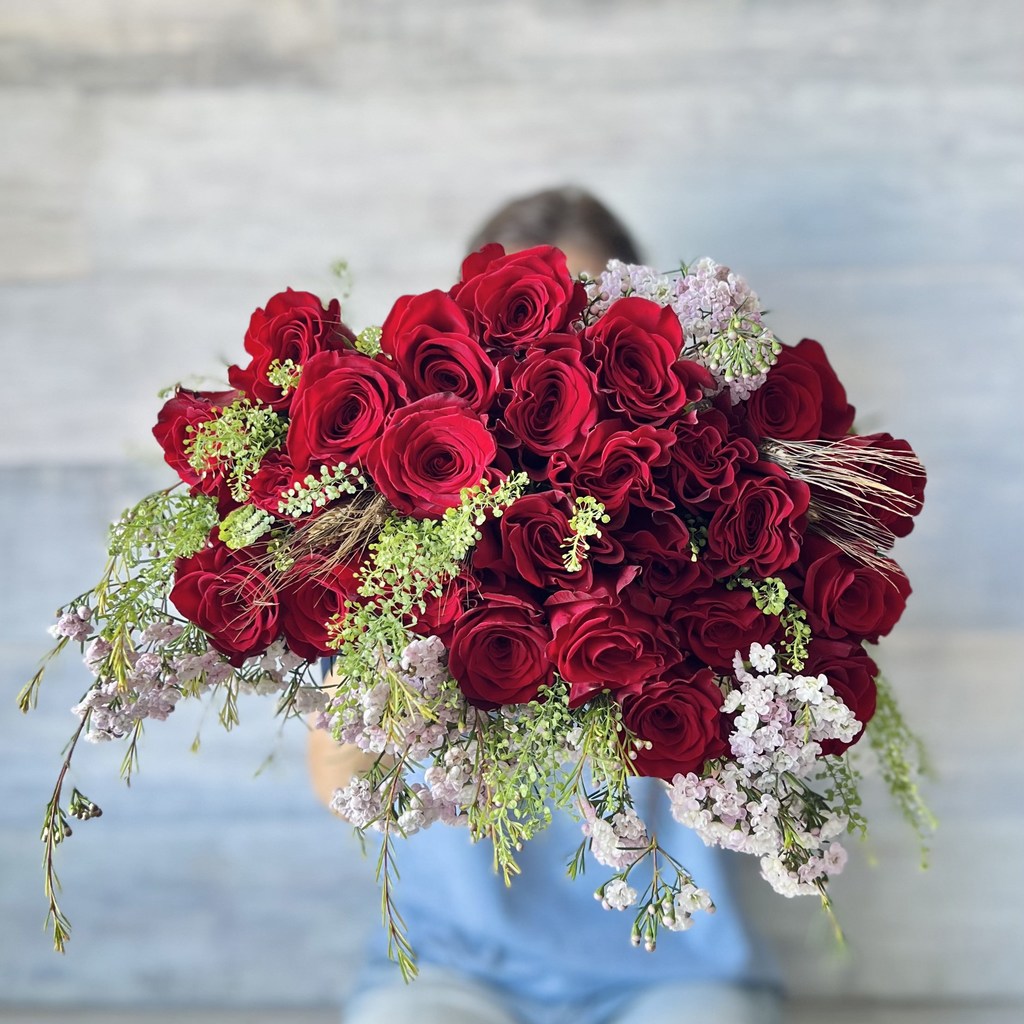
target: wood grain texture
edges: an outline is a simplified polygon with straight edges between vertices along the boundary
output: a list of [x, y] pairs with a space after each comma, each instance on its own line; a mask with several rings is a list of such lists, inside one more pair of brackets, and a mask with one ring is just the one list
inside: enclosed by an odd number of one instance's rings
[[[94, 575], [106, 520], [163, 474], [149, 432], [161, 387], [194, 373], [216, 378], [237, 357], [250, 310], [285, 285], [332, 292], [331, 261], [347, 257], [356, 283], [346, 314], [356, 326], [379, 321], [398, 292], [448, 286], [477, 221], [508, 196], [568, 180], [592, 187], [631, 223], [657, 266], [709, 253], [749, 277], [783, 339], [815, 336], [825, 343], [867, 430], [886, 429], [912, 439], [931, 471], [927, 504], [917, 529], [897, 550], [916, 588], [903, 623], [881, 656], [934, 752], [939, 775], [930, 792], [942, 821], [929, 874], [917, 873], [914, 848], [874, 782], [867, 784], [876, 835], [835, 889], [852, 951], [842, 960], [825, 951], [825, 927], [809, 902], [782, 902], [751, 885], [755, 916], [777, 944], [796, 997], [863, 1001], [833, 1020], [997, 1022], [1024, 996], [1019, 960], [1024, 904], [1019, 868], [1024, 822], [1019, 653], [1024, 636], [1024, 553], [1018, 523], [1024, 500], [1024, 415], [1018, 393], [1024, 362], [1024, 10], [1016, 0], [916, 0], [825, 5], [807, 0], [701, 0], [446, 2], [293, 0], [278, 4], [99, 0], [86, 4], [0, 0], [0, 333], [6, 389], [0, 448], [0, 536], [8, 538], [0, 599], [0, 657], [11, 688], [32, 669], [51, 610]], [[39, 926], [36, 820], [81, 681], [72, 663], [58, 671], [41, 712], [24, 722], [0, 703], [0, 905], [0, 998], [12, 1005], [98, 1005], [97, 976], [110, 1003], [327, 1006], [350, 979], [351, 957], [375, 913], [366, 864], [304, 786], [300, 735], [286, 737], [275, 769], [252, 783], [275, 732], [261, 709], [231, 738], [208, 727], [201, 757], [183, 756], [196, 724], [185, 715], [148, 733], [143, 775], [130, 795], [113, 785], [113, 750], [94, 750], [82, 782], [105, 792], [105, 819], [80, 829], [62, 861], [77, 934], [67, 959], [53, 958]]]

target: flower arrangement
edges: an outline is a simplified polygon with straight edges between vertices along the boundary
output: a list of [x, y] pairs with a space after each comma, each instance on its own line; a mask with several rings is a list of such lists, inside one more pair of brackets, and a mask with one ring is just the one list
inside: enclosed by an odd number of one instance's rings
[[[489, 839], [506, 882], [517, 873], [516, 853], [560, 811], [577, 815], [583, 835], [570, 874], [591, 856], [612, 874], [595, 893], [608, 908], [635, 908], [632, 941], [653, 949], [661, 928], [683, 930], [714, 903], [636, 814], [627, 784], [634, 774], [663, 779], [673, 814], [709, 844], [759, 855], [763, 874], [781, 894], [826, 893], [846, 857], [837, 837], [866, 828], [848, 750], [866, 733], [903, 811], [922, 834], [931, 824], [914, 784], [915, 744], [866, 646], [891, 631], [911, 589], [889, 552], [922, 507], [925, 472], [905, 440], [852, 433], [854, 410], [818, 342], [783, 345], [766, 326], [757, 296], [738, 275], [707, 258], [670, 275], [614, 262], [597, 278], [572, 279], [561, 251], [547, 246], [512, 254], [490, 245], [468, 257], [453, 288], [399, 298], [382, 326], [355, 333], [342, 322], [340, 304], [288, 289], [254, 312], [244, 341], [249, 363], [230, 367], [225, 392], [173, 391], [153, 431], [181, 483], [145, 498], [114, 523], [104, 577], [60, 610], [52, 654], [79, 643], [94, 680], [74, 710], [79, 719], [44, 819], [46, 886], [56, 946], [63, 949], [70, 928], [57, 903], [53, 848], [71, 833], [69, 817], [92, 818], [100, 809], [65, 781], [78, 740], [123, 740], [130, 777], [144, 721], [169, 717], [179, 699], [218, 700], [225, 727], [236, 722], [239, 692], [273, 695], [284, 716], [311, 716], [315, 726], [373, 755], [373, 767], [334, 795], [333, 808], [358, 828], [381, 832], [379, 869], [392, 952], [408, 975], [414, 959], [395, 907], [395, 839], [437, 822], [466, 826], [473, 840]], [[23, 710], [35, 701], [42, 668], [20, 696]], [[333, 656], [333, 674], [321, 680], [316, 662]]]

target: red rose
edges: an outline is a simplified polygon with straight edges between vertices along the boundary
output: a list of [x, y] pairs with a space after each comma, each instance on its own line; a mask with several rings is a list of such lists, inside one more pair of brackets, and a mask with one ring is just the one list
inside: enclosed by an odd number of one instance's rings
[[361, 465], [369, 447], [379, 436], [387, 419], [397, 407], [406, 404], [407, 388], [397, 373], [383, 362], [354, 351], [341, 352], [324, 352], [311, 358], [305, 367], [293, 400], [287, 442], [288, 452], [299, 474], [321, 465], [332, 466], [342, 462], [350, 465]]
[[450, 393], [462, 398], [477, 412], [486, 413], [492, 404], [498, 384], [497, 368], [472, 334], [469, 322], [460, 307], [444, 292], [437, 290], [423, 294], [402, 297], [395, 303], [382, 328], [381, 347], [406, 383], [411, 397], [417, 398], [439, 393]]
[[570, 454], [578, 453], [587, 435], [598, 420], [597, 383], [594, 374], [584, 365], [579, 338], [574, 335], [556, 335], [545, 339], [542, 344], [529, 350], [525, 359], [514, 368], [509, 381], [511, 396], [503, 415], [504, 425], [512, 436], [511, 443], [521, 444], [529, 451], [546, 459], [558, 451]]
[[676, 421], [671, 427], [677, 438], [671, 450], [672, 458], [670, 473], [673, 490], [682, 504], [697, 509], [712, 510], [733, 499], [741, 472], [758, 461], [759, 455], [753, 442], [743, 436], [731, 437], [728, 418], [717, 409], [712, 408], [698, 414], [695, 422]]
[[724, 699], [710, 669], [703, 669], [691, 677], [648, 682], [639, 691], [627, 693], [622, 699], [623, 722], [630, 731], [651, 746], [638, 748], [633, 764], [639, 775], [671, 780], [676, 774], [699, 773], [706, 761], [726, 754], [729, 750], [722, 736], [723, 715], [719, 712]]
[[604, 315], [586, 331], [586, 337], [593, 345], [600, 387], [609, 409], [635, 424], [650, 424], [658, 426], [679, 415], [688, 404], [699, 401], [703, 396], [703, 388], [713, 389], [714, 381], [710, 373], [697, 363], [679, 358], [684, 342], [682, 329], [678, 317], [672, 309], [643, 298], [627, 297], [614, 302]]
[[776, 363], [768, 373], [765, 381], [743, 404], [747, 422], [760, 437], [790, 440], [806, 440], [820, 438], [836, 439], [845, 435], [852, 426], [855, 410], [847, 401], [845, 392], [819, 343], [810, 339], [803, 339], [796, 347], [783, 346]]
[[395, 411], [381, 435], [368, 450], [366, 464], [376, 486], [397, 510], [417, 518], [440, 518], [446, 510], [459, 504], [462, 490], [479, 485], [497, 455], [496, 443], [481, 417], [470, 409], [465, 402], [450, 395], [432, 395]]
[[189, 463], [188, 440], [199, 425], [217, 418], [224, 407], [230, 405], [239, 397], [238, 391], [210, 392], [191, 391], [179, 388], [161, 409], [152, 432], [164, 452], [165, 461], [176, 471], [183, 482], [191, 486], [193, 492], [215, 495], [221, 492], [223, 481], [218, 462], [211, 461], [202, 475]]
[[825, 674], [835, 693], [852, 712], [863, 727], [849, 744], [833, 739], [821, 743], [823, 754], [839, 754], [857, 742], [876, 710], [878, 666], [859, 644], [816, 637], [809, 643], [807, 663], [802, 671], [808, 675]]
[[868, 435], [843, 437], [830, 454], [842, 468], [844, 462], [842, 449], [849, 449], [851, 457], [845, 468], [856, 477], [870, 477], [889, 490], [882, 492], [859, 488], [867, 500], [855, 503], [847, 496], [811, 485], [812, 500], [826, 508], [841, 508], [857, 505], [859, 511], [868, 513], [891, 535], [884, 547], [890, 547], [893, 538], [905, 536], [913, 529], [914, 518], [923, 508], [926, 474], [908, 442], [885, 432]]
[[257, 309], [252, 315], [244, 344], [252, 359], [247, 367], [231, 366], [228, 371], [229, 382], [256, 402], [285, 410], [291, 403], [293, 392], [285, 393], [281, 386], [270, 382], [267, 375], [273, 366], [289, 361], [302, 368], [317, 352], [347, 348], [356, 337], [341, 321], [340, 303], [333, 299], [326, 309], [318, 297], [309, 293], [288, 289], [270, 298], [265, 309]]
[[677, 516], [669, 512], [654, 511], [631, 518], [625, 530], [619, 534], [628, 560], [639, 565], [640, 573], [624, 593], [624, 598], [633, 606], [649, 614], [663, 618], [685, 594], [710, 586], [712, 579], [704, 562], [695, 558], [690, 541], [690, 533], [685, 523]]
[[570, 685], [570, 704], [577, 707], [596, 693], [606, 690], [617, 693], [638, 688], [649, 680], [658, 678], [679, 661], [679, 653], [672, 645], [668, 633], [657, 620], [623, 604], [599, 602], [581, 594], [579, 601], [561, 603], [549, 602], [548, 609], [554, 634], [547, 651], [560, 676]]
[[355, 596], [359, 584], [352, 566], [347, 564], [335, 564], [326, 556], [314, 553], [298, 558], [284, 578], [279, 593], [281, 608], [281, 628], [289, 648], [302, 657], [311, 661], [336, 652], [328, 643], [328, 622], [344, 616], [346, 600]]
[[260, 567], [258, 560], [264, 549], [258, 547], [233, 551], [213, 537], [212, 543], [192, 556], [178, 561], [170, 600], [183, 616], [207, 633], [213, 647], [225, 654], [233, 665], [240, 667], [246, 658], [263, 653], [278, 635], [279, 606], [277, 593]]
[[290, 519], [291, 517], [281, 512], [279, 506], [284, 492], [294, 485], [298, 477], [286, 451], [276, 449], [267, 453], [262, 460], [258, 469], [248, 481], [249, 492], [248, 503], [279, 518]]
[[690, 651], [703, 663], [718, 671], [731, 672], [735, 651], [747, 652], [754, 641], [766, 645], [772, 642], [779, 630], [778, 617], [763, 614], [755, 605], [750, 591], [744, 588], [729, 590], [717, 584], [709, 589], [696, 593], [673, 610], [673, 625], [679, 629], [681, 646]]
[[589, 559], [584, 559], [580, 570], [569, 572], [564, 565], [564, 542], [571, 534], [569, 519], [573, 513], [572, 504], [564, 494], [550, 490], [521, 496], [506, 508], [500, 518], [489, 520], [482, 530], [482, 537], [473, 550], [473, 566], [476, 571], [494, 571], [505, 577], [516, 577], [535, 587], [546, 589], [561, 587], [588, 590], [593, 576]]
[[589, 434], [578, 456], [571, 457], [559, 452], [551, 460], [549, 478], [556, 487], [591, 496], [604, 504], [613, 526], [619, 526], [625, 521], [630, 504], [651, 509], [672, 509], [675, 503], [656, 480], [654, 471], [668, 464], [674, 436], [670, 431], [644, 425], [630, 430], [617, 420], [602, 420]]
[[832, 543], [816, 535], [808, 534], [800, 560], [793, 570], [803, 579], [797, 596], [808, 612], [811, 625], [815, 632], [834, 639], [847, 637], [874, 642], [890, 631], [901, 616], [911, 589], [909, 582], [896, 563], [889, 561], [885, 573], [853, 559]]
[[482, 604], [463, 615], [455, 624], [449, 654], [448, 667], [469, 702], [478, 707], [487, 709], [512, 704], [526, 703], [536, 698], [542, 685], [550, 685], [553, 679], [552, 668], [545, 652], [551, 634], [540, 609], [518, 598], [489, 593]]
[[454, 626], [464, 613], [464, 607], [469, 594], [476, 590], [476, 580], [465, 574], [447, 581], [440, 596], [429, 594], [423, 597], [423, 608], [417, 612], [415, 620], [408, 623], [409, 627], [413, 632], [422, 637], [437, 636], [447, 648], [450, 648]]
[[759, 463], [756, 472], [746, 473], [740, 480], [735, 494], [728, 503], [717, 507], [708, 523], [705, 556], [716, 577], [723, 578], [743, 568], [750, 569], [757, 577], [768, 578], [791, 564], [799, 557], [801, 540], [805, 526], [810, 492], [805, 483], [791, 479], [776, 464]]
[[508, 350], [519, 348], [547, 335], [565, 330], [580, 314], [586, 302], [586, 293], [582, 285], [574, 282], [568, 270], [564, 253], [550, 246], [541, 246], [506, 255], [500, 245], [489, 245], [465, 259], [462, 269], [462, 281], [451, 290], [452, 297], [467, 314], [485, 344]]

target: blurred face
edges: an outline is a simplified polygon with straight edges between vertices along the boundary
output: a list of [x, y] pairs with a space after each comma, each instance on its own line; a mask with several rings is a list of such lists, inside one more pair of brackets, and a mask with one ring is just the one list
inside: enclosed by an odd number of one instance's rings
[[[595, 278], [603, 271], [608, 261], [613, 258], [613, 254], [605, 252], [597, 247], [591, 246], [567, 239], [554, 239], [549, 243], [562, 250], [566, 257], [569, 271], [575, 277], [584, 272]], [[526, 248], [531, 248], [535, 242], [528, 246], [505, 244], [506, 252], [511, 253], [521, 251]]]
[[598, 276], [604, 269], [607, 263], [612, 257], [611, 253], [606, 253], [594, 247], [581, 245], [570, 241], [558, 241], [553, 243], [565, 253], [569, 269], [574, 277], [584, 272], [593, 277]]

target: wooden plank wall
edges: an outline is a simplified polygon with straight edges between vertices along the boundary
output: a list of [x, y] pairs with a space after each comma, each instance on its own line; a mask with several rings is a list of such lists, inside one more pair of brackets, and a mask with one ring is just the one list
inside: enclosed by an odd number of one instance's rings
[[[942, 822], [928, 874], [917, 873], [914, 846], [871, 782], [875, 837], [836, 888], [852, 952], [836, 959], [812, 906], [752, 895], [756, 915], [776, 942], [796, 995], [952, 1008], [1024, 1002], [1021, 757], [1022, 546], [1018, 524], [1024, 491], [1020, 382], [1024, 368], [1024, 10], [1016, 0], [872, 0], [826, 5], [807, 0], [593, 0], [477, 2], [163, 0], [0, 0], [0, 315], [6, 404], [0, 450], [6, 568], [0, 600], [3, 662], [11, 694], [44, 644], [47, 615], [98, 566], [103, 525], [135, 491], [161, 478], [149, 432], [160, 387], [190, 374], [216, 375], [237, 356], [250, 310], [285, 285], [332, 291], [331, 262], [347, 258], [356, 286], [346, 312], [356, 326], [379, 321], [397, 293], [450, 284], [465, 240], [482, 217], [507, 196], [570, 180], [593, 188], [630, 222], [657, 266], [709, 253], [748, 276], [782, 337], [818, 336], [827, 346], [866, 427], [911, 437], [932, 472], [925, 515], [898, 553], [916, 588], [901, 628], [880, 653], [933, 752], [938, 778], [929, 793]], [[355, 850], [303, 790], [300, 737], [286, 737], [278, 768], [250, 784], [274, 730], [264, 714], [225, 742], [209, 727], [205, 754], [182, 761], [193, 727], [184, 720], [153, 730], [138, 790], [124, 797], [109, 778], [96, 783], [117, 811], [76, 837], [64, 860], [79, 933], [66, 960], [51, 959], [41, 932], [33, 833], [79, 680], [68, 665], [39, 716], [24, 724], [3, 701], [0, 822], [0, 998], [17, 1004], [131, 1002], [317, 1006], [327, 1004], [350, 975], [349, 959], [373, 904]], [[96, 775], [114, 757], [95, 751]]]

